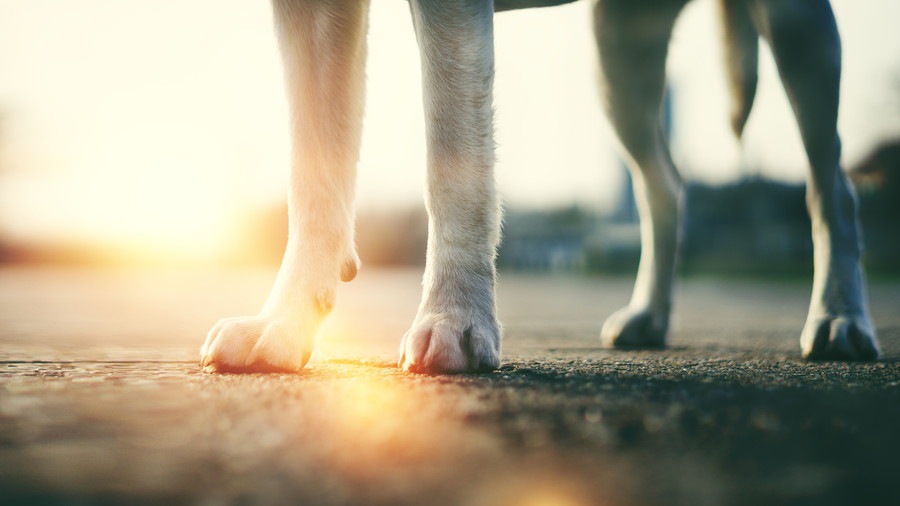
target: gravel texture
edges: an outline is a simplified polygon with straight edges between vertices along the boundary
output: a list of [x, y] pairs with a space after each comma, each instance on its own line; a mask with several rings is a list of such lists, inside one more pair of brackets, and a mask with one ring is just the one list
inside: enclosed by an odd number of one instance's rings
[[802, 362], [797, 341], [809, 295], [808, 283], [789, 281], [690, 279], [681, 281], [672, 345], [665, 351], [615, 351], [600, 349], [597, 338], [603, 317], [628, 300], [629, 279], [503, 275], [499, 294], [500, 312], [505, 324], [504, 366], [490, 374], [429, 377], [402, 373], [394, 365], [397, 339], [414, 315], [419, 288], [417, 271], [368, 271], [341, 292], [340, 304], [309, 367], [296, 375], [214, 375], [202, 373], [195, 361], [206, 328], [220, 316], [253, 312], [271, 281], [273, 272], [92, 271], [0, 268], [0, 504], [80, 504], [539, 505], [900, 504], [900, 489], [893, 482], [900, 469], [900, 283], [887, 280], [871, 284], [872, 311], [885, 353], [880, 362], [860, 364]]

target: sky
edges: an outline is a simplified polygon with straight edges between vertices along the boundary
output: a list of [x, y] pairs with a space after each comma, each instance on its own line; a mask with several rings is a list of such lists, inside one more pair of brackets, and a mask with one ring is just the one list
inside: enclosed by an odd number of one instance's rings
[[[139, 245], [163, 243], [209, 251], [224, 243], [246, 212], [285, 200], [289, 146], [282, 76], [272, 28], [270, 5], [261, 0], [0, 0], [0, 235], [27, 240], [81, 240]], [[497, 179], [499, 192], [508, 206], [546, 208], [574, 203], [602, 211], [616, 206], [624, 177], [612, 133], [599, 107], [596, 89], [596, 53], [590, 28], [590, 1], [560, 7], [505, 13], [495, 17]], [[687, 179], [723, 183], [751, 173], [788, 181], [803, 181], [806, 163], [796, 128], [767, 50], [761, 51], [760, 89], [742, 146], [731, 137], [718, 26], [712, 0], [694, 0], [675, 26], [668, 67], [674, 102], [673, 157]], [[405, 1], [373, 0], [370, 20], [367, 110], [357, 189], [359, 209], [420, 205], [425, 173], [425, 143], [417, 49]], [[880, 142], [900, 135], [900, 35], [893, 20], [900, 19], [900, 3], [895, 0], [834, 0], [833, 4], [844, 43], [844, 69], [839, 127], [844, 139], [844, 163], [852, 166]]]

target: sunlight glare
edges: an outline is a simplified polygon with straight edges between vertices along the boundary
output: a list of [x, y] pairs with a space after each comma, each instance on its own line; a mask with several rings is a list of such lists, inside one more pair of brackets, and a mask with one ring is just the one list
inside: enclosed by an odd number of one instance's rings
[[451, 443], [441, 438], [441, 434], [453, 434], [445, 425], [450, 421], [427, 407], [429, 403], [397, 381], [377, 381], [370, 377], [351, 380], [339, 386], [334, 392], [335, 402], [332, 406], [330, 436], [339, 441], [342, 449], [337, 464], [347, 473], [361, 478], [377, 472], [383, 466], [415, 466], [444, 458], [455, 450]]
[[596, 498], [589, 501], [585, 493], [570, 480], [565, 478], [545, 475], [535, 475], [530, 479], [521, 477], [513, 483], [507, 485], [510, 489], [499, 492], [495, 490], [489, 492], [482, 503], [496, 505], [511, 506], [594, 506], [598, 504]]
[[104, 167], [98, 169], [106, 178], [103, 192], [95, 188], [83, 188], [85, 200], [77, 211], [79, 223], [84, 224], [83, 235], [133, 257], [161, 256], [186, 260], [215, 259], [219, 250], [226, 248], [233, 211], [229, 209], [227, 195], [212, 185], [203, 184], [216, 179], [203, 177], [187, 149], [178, 155], [162, 157], [149, 153], [142, 158], [135, 159], [125, 174], [115, 172], [125, 170], [115, 166], [119, 161], [127, 159], [123, 155], [111, 156]]

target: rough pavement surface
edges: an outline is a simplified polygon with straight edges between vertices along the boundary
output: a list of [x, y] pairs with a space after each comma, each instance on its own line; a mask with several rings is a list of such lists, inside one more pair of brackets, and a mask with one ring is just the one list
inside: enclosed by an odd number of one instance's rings
[[406, 374], [394, 367], [395, 347], [417, 308], [418, 271], [367, 271], [341, 291], [339, 305], [308, 368], [297, 375], [213, 375], [202, 373], [195, 360], [206, 329], [221, 316], [253, 313], [265, 297], [273, 272], [86, 271], [0, 268], [0, 504], [81, 504], [538, 505], [899, 504], [900, 490], [894, 482], [900, 469], [900, 282], [872, 282], [870, 299], [885, 358], [870, 364], [808, 363], [800, 359], [798, 340], [809, 295], [809, 283], [689, 279], [680, 281], [671, 347], [664, 351], [615, 351], [600, 349], [597, 338], [603, 318], [628, 300], [630, 279], [502, 275], [498, 302], [505, 326], [504, 367], [491, 374], [434, 377]]

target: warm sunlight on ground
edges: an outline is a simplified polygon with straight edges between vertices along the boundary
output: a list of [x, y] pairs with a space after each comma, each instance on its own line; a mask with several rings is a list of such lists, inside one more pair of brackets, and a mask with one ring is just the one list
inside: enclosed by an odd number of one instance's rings
[[510, 506], [516, 505], [519, 506], [588, 506], [588, 504], [592, 504], [578, 498], [566, 491], [558, 489], [554, 489], [549, 485], [545, 487], [536, 487], [523, 493], [523, 497], [518, 498], [516, 502], [509, 502]]
[[335, 403], [331, 406], [334, 424], [331, 428], [332, 434], [346, 448], [349, 458], [341, 464], [346, 470], [354, 474], [377, 473], [378, 462], [387, 460], [413, 466], [427, 464], [430, 459], [440, 458], [442, 454], [451, 451], [446, 442], [434, 436], [447, 429], [445, 419], [435, 412], [428, 422], [428, 427], [417, 430], [409, 426], [409, 421], [417, 418], [426, 411], [434, 411], [425, 399], [409, 395], [406, 385], [393, 381], [372, 381], [371, 377], [341, 383], [334, 393]]

